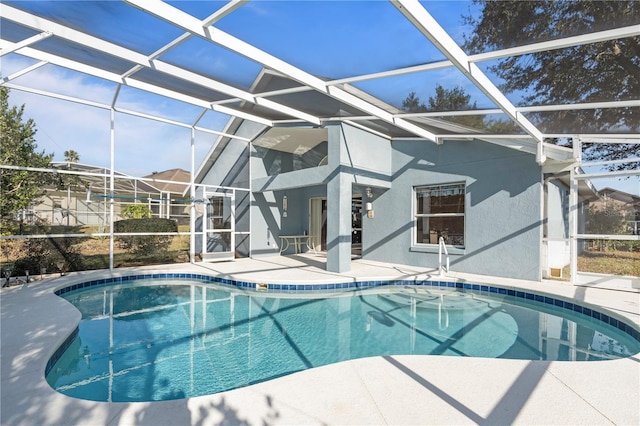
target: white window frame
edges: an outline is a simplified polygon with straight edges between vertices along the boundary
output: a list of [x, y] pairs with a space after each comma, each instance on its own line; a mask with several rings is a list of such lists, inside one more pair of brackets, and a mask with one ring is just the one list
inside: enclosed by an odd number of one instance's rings
[[[467, 199], [466, 182], [459, 182], [452, 182], [433, 184], [417, 185], [413, 187], [412, 196], [412, 208], [413, 222], [412, 245], [414, 247], [437, 247], [438, 243], [424, 243], [418, 242], [417, 234], [418, 230], [418, 219], [427, 217], [425, 218], [458, 217], [463, 217], [463, 235], [464, 245], [455, 245], [446, 243], [447, 246], [460, 249], [464, 249], [467, 243], [467, 234], [466, 230], [467, 224], [466, 216], [467, 208]], [[418, 206], [417, 201], [417, 193], [421, 190], [427, 188], [433, 188], [449, 186], [453, 186], [456, 185], [462, 186], [464, 193], [464, 213], [442, 213], [418, 214], [417, 211]]]

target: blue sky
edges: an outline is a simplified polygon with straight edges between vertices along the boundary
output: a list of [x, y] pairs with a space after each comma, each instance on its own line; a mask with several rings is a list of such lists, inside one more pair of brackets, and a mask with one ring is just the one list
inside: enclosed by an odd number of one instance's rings
[[[301, 1], [253, 1], [215, 24], [221, 29], [313, 74], [333, 79], [437, 61], [445, 58], [387, 1]], [[81, 162], [109, 167], [109, 111], [13, 90], [9, 102], [17, 105], [26, 104], [26, 116], [35, 119], [38, 128], [37, 141], [39, 148], [55, 154], [55, 160], [63, 160], [63, 151], [72, 149], [80, 153]], [[120, 2], [58, 2], [54, 1], [22, 2], [5, 2], [56, 19], [64, 15], [63, 23], [74, 28], [84, 29], [130, 48], [149, 54], [181, 34], [180, 30]], [[176, 167], [190, 169], [190, 133], [187, 129], [117, 113], [115, 134], [116, 142], [115, 168], [119, 171], [138, 176]], [[210, 75], [246, 90], [262, 67], [240, 56], [195, 37], [159, 59]], [[424, 103], [434, 93], [435, 82], [449, 88], [462, 86], [481, 109], [495, 106], [459, 72], [450, 69], [439, 71], [362, 83], [357, 86], [398, 107], [409, 92], [415, 91]], [[110, 105], [116, 85], [51, 65], [46, 65], [17, 79], [15, 83], [73, 96], [89, 98]], [[191, 122], [200, 114], [201, 109], [125, 87], [120, 91], [118, 107]], [[422, 4], [458, 43], [463, 42], [462, 14], [473, 13], [471, 1], [427, 1]], [[178, 2], [172, 4], [201, 19], [209, 16], [222, 2]], [[2, 58], [2, 75], [6, 76], [35, 62], [19, 55], [11, 54]], [[196, 166], [200, 163], [216, 139], [214, 135], [198, 132], [196, 139]], [[204, 127], [221, 131], [229, 116], [209, 111], [200, 123]], [[633, 178], [604, 184], [640, 195], [640, 179]], [[517, 94], [510, 98], [517, 104]]]

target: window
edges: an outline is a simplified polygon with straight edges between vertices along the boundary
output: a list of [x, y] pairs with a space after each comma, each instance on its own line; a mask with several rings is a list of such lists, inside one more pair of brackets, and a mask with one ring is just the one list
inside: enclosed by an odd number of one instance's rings
[[443, 238], [446, 244], [464, 247], [465, 191], [465, 184], [449, 184], [415, 187], [415, 217], [416, 225], [415, 244], [438, 244], [439, 238]]

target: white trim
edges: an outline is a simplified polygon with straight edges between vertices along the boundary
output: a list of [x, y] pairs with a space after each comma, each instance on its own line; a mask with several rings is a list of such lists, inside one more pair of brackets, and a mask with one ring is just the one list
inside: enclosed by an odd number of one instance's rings
[[30, 37], [22, 41], [16, 43], [10, 48], [0, 50], [0, 57], [13, 52], [22, 48], [29, 46], [52, 36], [52, 32], [48, 31], [45, 31]]
[[640, 235], [631, 235], [609, 234], [577, 234], [574, 236], [578, 239], [587, 239], [610, 240], [614, 240], [635, 241], [640, 241]]
[[3, 85], [10, 81], [30, 72], [43, 66], [49, 63], [47, 62], [49, 61], [39, 61], [37, 63], [27, 67], [12, 74], [6, 77], [2, 78], [1, 82]]
[[[39, 17], [35, 20], [31, 14], [9, 6], [0, 4], [0, 10], [3, 17], [35, 29], [46, 31], [60, 37], [112, 55], [137, 64], [131, 69], [113, 81], [124, 82], [135, 87], [148, 87], [144, 89], [158, 94], [154, 89], [149, 89], [150, 84], [130, 78], [130, 76], [142, 67], [153, 69], [221, 93], [250, 102], [257, 103], [254, 95], [232, 86], [159, 60], [154, 58], [187, 39], [187, 35], [181, 36], [157, 51], [149, 57], [98, 38]], [[307, 120], [310, 115], [296, 109], [270, 101], [268, 104], [270, 108]], [[57, 61], [63, 61], [68, 65], [60, 65], [80, 71], [77, 67], [86, 67], [84, 72], [94, 76], [89, 71], [92, 67], [62, 58], [55, 57]], [[21, 51], [17, 52], [22, 54], [25, 49], [3, 40], [2, 51], [12, 49]], [[185, 95], [167, 90], [163, 96], [172, 97], [171, 93], [175, 94], [176, 99], [185, 99]], [[198, 105], [204, 102], [204, 107], [208, 106], [207, 102], [190, 97]], [[241, 5], [241, 4], [224, 6], [230, 10]], [[208, 20], [215, 20], [213, 14]], [[319, 119], [315, 118], [311, 122], [315, 123]]]
[[[498, 59], [506, 57], [520, 56], [537, 52], [560, 49], [585, 44], [630, 37], [640, 35], [640, 31], [638, 25], [619, 28], [548, 41], [529, 44], [510, 48], [470, 55], [468, 57], [469, 61], [473, 63]], [[453, 63], [448, 60], [443, 60], [426, 64], [418, 65], [387, 71], [361, 75], [329, 81], [327, 84], [334, 85], [357, 82], [401, 75], [441, 69], [453, 67]]]
[[[587, 167], [607, 165], [614, 164], [626, 164], [630, 163], [639, 162], [640, 164], [640, 157], [637, 157], [629, 159], [610, 160], [606, 161], [588, 162], [583, 162], [580, 167]], [[640, 170], [638, 170], [639, 175], [640, 174]]]
[[[455, 182], [440, 183], [420, 185], [414, 185], [412, 188], [412, 233], [411, 250], [424, 251], [420, 248], [430, 248], [427, 251], [431, 252], [431, 248], [435, 248], [436, 253], [438, 249], [439, 242], [433, 243], [419, 243], [417, 239], [418, 218], [463, 217], [463, 238], [464, 244], [460, 245], [447, 243], [447, 247], [455, 248], [459, 250], [458, 252], [451, 252], [458, 254], [464, 251], [466, 246], [467, 230], [467, 223], [466, 216], [468, 212], [467, 181], [457, 181]], [[417, 213], [418, 204], [417, 203], [417, 193], [422, 189], [436, 188], [444, 186], [461, 186], [463, 191], [464, 201], [464, 213]]]
[[625, 176], [632, 176], [636, 175], [636, 176], [640, 175], [640, 169], [634, 169], [632, 170], [627, 170], [607, 172], [594, 173], [576, 174], [575, 179], [580, 180], [586, 180], [596, 178], [616, 177]]
[[525, 117], [516, 110], [514, 106], [479, 68], [476, 64], [471, 62], [465, 53], [440, 25], [424, 8], [417, 0], [392, 0], [392, 4], [446, 56], [462, 73], [491, 99], [506, 114], [519, 125], [539, 143], [543, 141], [542, 133]]
[[192, 16], [180, 10], [158, 0], [125, 0], [126, 2], [196, 35], [225, 47], [250, 59], [321, 92], [361, 110], [374, 115], [388, 122], [415, 134], [435, 142], [436, 138], [432, 133], [413, 125], [401, 119], [395, 120], [392, 114], [374, 105], [335, 86], [330, 86], [322, 80], [229, 34], [217, 28], [211, 27], [204, 27], [204, 23]]
[[[170, 120], [160, 117], [131, 110], [122, 109], [105, 104], [50, 92], [42, 90], [30, 88], [13, 84], [14, 83], [3, 84], [8, 88], [38, 95], [80, 104], [107, 110], [114, 108], [119, 113], [129, 115], [137, 116], [151, 120], [163, 122], [186, 128], [190, 128], [194, 125]], [[196, 130], [221, 136], [246, 141], [250, 141], [250, 139], [206, 128], [195, 126]], [[115, 104], [115, 96], [113, 102]], [[205, 108], [205, 112], [209, 110]]]

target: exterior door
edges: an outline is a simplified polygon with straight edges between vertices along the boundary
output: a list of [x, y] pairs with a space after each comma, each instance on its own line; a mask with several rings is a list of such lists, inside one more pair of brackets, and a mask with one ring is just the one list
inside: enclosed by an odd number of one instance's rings
[[[327, 199], [311, 199], [310, 206], [310, 234], [314, 239], [317, 251], [326, 251], [327, 247]], [[353, 256], [361, 256], [362, 250], [362, 197], [354, 197], [352, 200], [351, 217], [352, 239], [351, 251]]]
[[362, 222], [363, 218], [362, 197], [353, 197], [352, 200], [352, 217], [351, 221], [352, 235], [351, 252], [352, 256], [360, 257], [362, 254]]
[[202, 257], [204, 261], [221, 260], [229, 260], [235, 258], [235, 201], [232, 194], [226, 194], [216, 193], [206, 195], [208, 200], [204, 214], [203, 223], [203, 237]]

